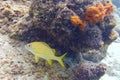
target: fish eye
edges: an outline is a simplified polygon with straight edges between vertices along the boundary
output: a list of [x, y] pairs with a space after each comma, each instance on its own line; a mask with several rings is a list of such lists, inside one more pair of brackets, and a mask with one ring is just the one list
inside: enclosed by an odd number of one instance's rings
[[30, 47], [31, 47], [29, 43], [27, 46]]

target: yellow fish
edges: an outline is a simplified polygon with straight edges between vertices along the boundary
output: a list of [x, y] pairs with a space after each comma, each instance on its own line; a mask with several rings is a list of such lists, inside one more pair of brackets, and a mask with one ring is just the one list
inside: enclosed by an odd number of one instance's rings
[[32, 52], [35, 56], [35, 58], [36, 64], [38, 62], [40, 57], [46, 60], [47, 60], [48, 64], [51, 65], [52, 65], [52, 60], [56, 60], [60, 63], [62, 67], [66, 67], [65, 66], [62, 60], [65, 56], [66, 54], [66, 53], [63, 55], [59, 57], [55, 56], [56, 51], [54, 50], [56, 49], [52, 49], [47, 43], [43, 42], [32, 42], [30, 43], [25, 45], [25, 47], [28, 51]]

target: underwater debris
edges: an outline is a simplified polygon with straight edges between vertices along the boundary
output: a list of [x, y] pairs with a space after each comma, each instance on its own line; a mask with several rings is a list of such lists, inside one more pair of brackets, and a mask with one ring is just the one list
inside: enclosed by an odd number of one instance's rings
[[56, 51], [54, 50], [56, 49], [52, 49], [47, 43], [43, 42], [32, 42], [30, 43], [25, 45], [25, 48], [31, 52], [35, 55], [35, 60], [37, 64], [39, 60], [39, 58], [44, 58], [42, 59], [48, 60], [46, 61], [50, 64], [48, 65], [52, 65], [52, 60], [56, 60], [60, 63], [62, 67], [66, 67], [65, 66], [62, 60], [65, 56], [66, 54], [66, 53], [63, 55], [59, 57], [55, 56]]
[[106, 65], [104, 64], [97, 64], [89, 62], [84, 62], [84, 63], [77, 65], [73, 70], [74, 75], [73, 73], [74, 77], [73, 75], [73, 80], [99, 80], [99, 78], [105, 74], [106, 70]]

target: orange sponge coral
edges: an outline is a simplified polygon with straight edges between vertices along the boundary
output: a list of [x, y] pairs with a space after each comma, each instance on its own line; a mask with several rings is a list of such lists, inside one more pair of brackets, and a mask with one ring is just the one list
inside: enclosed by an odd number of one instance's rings
[[79, 27], [80, 30], [83, 31], [86, 29], [86, 21], [87, 21], [92, 25], [98, 22], [103, 21], [104, 17], [109, 15], [114, 9], [113, 5], [110, 3], [108, 3], [105, 7], [103, 4], [99, 4], [96, 6], [92, 6], [87, 9], [84, 16], [84, 20], [82, 20], [79, 18], [80, 17], [76, 15], [72, 16], [71, 16], [70, 20], [73, 25], [77, 27]]
[[85, 13], [85, 20], [87, 21], [92, 25], [98, 22], [103, 20], [105, 16], [109, 15], [113, 10], [114, 9], [112, 4], [110, 3], [109, 3], [105, 6], [102, 5], [104, 4], [99, 4], [96, 6], [92, 6], [87, 9]]
[[81, 20], [79, 17], [80, 16], [75, 15], [73, 16], [71, 16], [70, 20], [73, 25], [77, 27], [78, 26], [80, 27], [78, 28], [82, 31], [84, 31], [86, 28], [86, 22]]
[[110, 14], [114, 9], [113, 5], [111, 4], [113, 3], [108, 3], [105, 7], [105, 14], [106, 16]]
[[85, 15], [85, 20], [87, 21], [92, 25], [98, 22], [103, 20], [105, 16], [104, 6], [101, 4], [97, 5], [96, 7], [94, 6], [89, 7], [86, 12]]

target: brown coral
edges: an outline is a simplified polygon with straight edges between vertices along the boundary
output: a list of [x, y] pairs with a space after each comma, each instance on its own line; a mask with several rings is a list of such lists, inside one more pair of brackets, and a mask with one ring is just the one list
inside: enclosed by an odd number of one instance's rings
[[82, 32], [83, 31], [86, 29], [86, 22], [80, 19], [79, 16], [75, 15], [73, 16], [71, 16], [70, 20], [73, 25], [75, 26], [79, 26], [79, 28]]
[[109, 15], [114, 9], [112, 4], [110, 3], [109, 3], [105, 6], [102, 5], [104, 4], [99, 4], [96, 6], [92, 6], [87, 9], [85, 13], [85, 20], [87, 21], [92, 25], [98, 22], [103, 20], [105, 16]]

